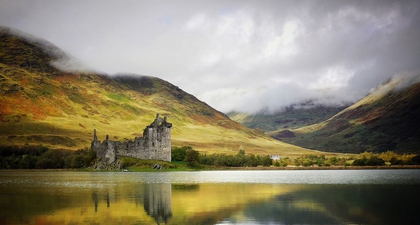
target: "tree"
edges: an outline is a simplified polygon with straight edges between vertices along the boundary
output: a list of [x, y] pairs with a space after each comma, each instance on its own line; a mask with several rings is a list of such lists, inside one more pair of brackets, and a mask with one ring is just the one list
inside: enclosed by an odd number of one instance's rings
[[84, 158], [82, 155], [76, 155], [74, 156], [73, 156], [71, 161], [70, 163], [70, 167], [73, 168], [80, 168], [84, 167], [85, 163]]
[[185, 160], [188, 164], [188, 166], [193, 167], [195, 167], [199, 165], [199, 152], [191, 148], [186, 150]]
[[246, 161], [245, 166], [256, 167], [258, 165], [258, 161], [257, 157], [253, 154], [249, 154]]
[[272, 165], [273, 161], [269, 155], [265, 156], [262, 156], [260, 159], [260, 165], [264, 166], [265, 167]]
[[391, 164], [392, 165], [403, 165], [403, 161], [402, 160], [397, 158], [398, 157], [393, 156], [389, 161]]
[[366, 157], [362, 157], [364, 158], [354, 160], [352, 164], [355, 166], [366, 166], [367, 160], [367, 158]]
[[418, 155], [417, 155], [413, 157], [409, 160], [408, 164], [416, 165], [420, 165], [420, 156]]
[[182, 147], [174, 147], [171, 152], [171, 157], [172, 161], [183, 161], [185, 159], [186, 155], [186, 150], [191, 149], [193, 148], [190, 146], [184, 146]]
[[340, 160], [336, 157], [335, 156], [328, 158], [328, 160], [326, 162], [326, 164], [333, 165], [337, 165], [339, 161]]
[[19, 163], [19, 169], [34, 169], [36, 165], [37, 161], [37, 157], [36, 156], [28, 155], [23, 155], [22, 158]]
[[383, 161], [381, 158], [380, 158], [376, 156], [373, 156], [367, 161], [366, 165], [369, 166], [381, 166], [385, 165], [384, 159]]
[[286, 158], [281, 158], [280, 163], [279, 161], [280, 165], [280, 166], [285, 167], [287, 167], [290, 163], [291, 165], [291, 161], [289, 157], [284, 157]]

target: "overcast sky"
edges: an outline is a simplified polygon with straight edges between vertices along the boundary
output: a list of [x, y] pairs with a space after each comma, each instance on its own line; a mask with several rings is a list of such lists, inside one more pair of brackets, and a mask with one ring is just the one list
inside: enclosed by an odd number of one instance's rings
[[59, 0], [0, 0], [0, 25], [18, 29], [49, 41], [97, 70], [110, 74], [132, 73], [159, 77], [176, 85], [217, 109], [224, 112], [235, 110], [254, 112], [263, 108], [275, 110], [290, 104], [311, 99], [330, 104], [355, 101], [367, 94], [370, 90], [394, 75], [402, 73], [420, 71], [420, 1], [369, 1], [365, 0], [349, 1], [296, 1], [214, 1], [141, 1], [137, 0], [129, 1]]

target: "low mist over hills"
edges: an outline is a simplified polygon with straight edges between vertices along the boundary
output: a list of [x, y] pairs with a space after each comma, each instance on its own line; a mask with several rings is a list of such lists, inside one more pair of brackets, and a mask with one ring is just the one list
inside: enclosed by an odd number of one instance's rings
[[257, 129], [267, 132], [275, 131], [281, 129], [291, 129], [309, 125], [324, 121], [347, 107], [348, 106], [329, 106], [313, 103], [311, 100], [300, 104], [294, 104], [272, 113], [263, 111], [255, 114], [249, 114], [237, 112], [229, 112], [227, 115], [232, 119], [250, 128]]
[[[112, 76], [95, 73], [76, 60], [71, 58], [50, 43], [8, 28], [2, 27], [0, 33], [0, 145], [42, 144], [53, 148], [76, 149], [89, 147], [93, 136], [93, 129], [97, 129], [98, 139], [103, 140], [108, 133], [113, 140], [131, 139], [141, 135], [145, 126], [152, 122], [157, 113], [168, 117], [169, 122], [173, 123], [172, 136], [174, 146], [189, 145], [202, 152], [236, 153], [241, 146], [247, 153], [288, 155], [310, 153], [310, 150], [281, 142], [231, 120], [227, 116], [168, 82], [155, 77], [123, 74]], [[64, 70], [66, 66], [72, 70]]]
[[420, 74], [406, 74], [408, 75], [397, 76], [385, 83], [379, 86], [364, 98], [330, 118], [322, 122], [312, 125], [294, 129], [283, 129], [269, 133], [274, 137], [283, 141], [308, 148], [334, 152], [347, 152], [358, 153], [366, 151], [381, 152], [389, 150], [395, 151], [401, 153], [420, 153]]

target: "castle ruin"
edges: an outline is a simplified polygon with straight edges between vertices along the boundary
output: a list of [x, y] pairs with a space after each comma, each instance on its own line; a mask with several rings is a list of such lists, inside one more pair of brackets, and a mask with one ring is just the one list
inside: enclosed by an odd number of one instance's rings
[[143, 137], [136, 137], [135, 139], [122, 142], [109, 140], [109, 136], [107, 134], [105, 140], [101, 143], [98, 139], [96, 133], [96, 128], [94, 131], [94, 137], [91, 146], [92, 150], [96, 152], [97, 158], [105, 164], [110, 164], [115, 162], [119, 156], [127, 156], [140, 159], [152, 159], [170, 162], [171, 160], [171, 134], [170, 129], [173, 125], [167, 122], [166, 115], [162, 120], [157, 113], [156, 119], [148, 126], [143, 130]]

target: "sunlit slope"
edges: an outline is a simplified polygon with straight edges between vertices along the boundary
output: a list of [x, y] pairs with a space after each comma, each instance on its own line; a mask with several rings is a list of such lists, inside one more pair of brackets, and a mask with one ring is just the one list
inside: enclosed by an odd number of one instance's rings
[[[380, 86], [358, 102], [329, 119], [323, 122], [291, 131], [295, 137], [290, 137], [290, 131], [281, 130], [270, 134], [279, 138], [284, 141], [304, 147], [336, 152], [348, 152], [357, 153], [365, 151], [371, 151], [380, 152], [391, 150], [402, 153], [420, 153], [420, 89], [419, 76], [413, 76], [409, 77], [401, 77], [395, 78]], [[281, 135], [289, 135], [289, 137], [283, 136]]]
[[141, 136], [144, 128], [152, 122], [157, 113], [168, 117], [169, 122], [173, 123], [172, 134], [174, 146], [190, 145], [202, 152], [236, 153], [241, 146], [247, 153], [268, 154], [274, 153], [288, 155], [311, 153], [312, 151], [275, 140], [263, 134], [247, 128], [231, 120], [226, 116], [177, 87], [159, 78], [135, 75], [121, 75], [112, 77], [88, 72], [62, 72], [51, 65], [68, 57], [56, 47], [46, 41], [34, 40], [29, 41], [13, 34], [9, 30], [2, 28], [0, 34], [0, 145], [8, 145], [41, 144], [55, 148], [76, 149], [89, 147], [93, 136], [93, 129], [96, 129], [99, 139], [104, 140], [107, 134], [114, 140], [132, 139], [136, 136]]

